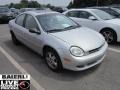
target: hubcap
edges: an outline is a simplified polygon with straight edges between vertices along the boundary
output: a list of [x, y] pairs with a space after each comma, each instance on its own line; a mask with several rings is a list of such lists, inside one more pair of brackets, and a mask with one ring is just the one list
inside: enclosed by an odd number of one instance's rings
[[51, 52], [47, 52], [46, 55], [47, 64], [48, 64], [50, 68], [55, 69], [57, 68], [58, 64], [57, 63], [57, 59], [55, 55]]
[[104, 33], [103, 31], [103, 36], [104, 36], [106, 41], [109, 43], [111, 43], [114, 39], [113, 33], [110, 31], [105, 31]]

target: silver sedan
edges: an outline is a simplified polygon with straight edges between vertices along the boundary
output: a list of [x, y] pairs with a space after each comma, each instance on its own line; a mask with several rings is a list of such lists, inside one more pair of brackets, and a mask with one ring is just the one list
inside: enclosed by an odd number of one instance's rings
[[19, 45], [21, 43], [25, 44], [27, 46], [41, 55], [45, 58], [46, 63], [48, 67], [54, 71], [59, 71], [64, 68], [67, 69], [77, 71], [85, 70], [101, 63], [105, 56], [108, 45], [105, 40], [104, 37], [97, 32], [88, 28], [80, 26], [78, 24], [67, 17], [59, 13], [50, 11], [31, 11], [23, 13], [16, 17], [16, 19], [10, 21], [9, 24], [11, 36], [13, 41], [15, 45]]

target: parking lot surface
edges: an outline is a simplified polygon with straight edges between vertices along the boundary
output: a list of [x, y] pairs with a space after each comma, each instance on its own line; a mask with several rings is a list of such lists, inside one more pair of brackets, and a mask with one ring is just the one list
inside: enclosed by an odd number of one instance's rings
[[[31, 83], [32, 83], [31, 88], [31, 90], [36, 90], [34, 89], [42, 90], [40, 89], [51, 90], [120, 90], [120, 44], [118, 43], [115, 45], [113, 45], [109, 46], [109, 47], [106, 57], [100, 65], [92, 68], [88, 70], [77, 72], [66, 70], [61, 71], [63, 72], [58, 73], [52, 72], [46, 65], [43, 58], [39, 55], [23, 45], [19, 46], [15, 46], [12, 42], [9, 32], [8, 24], [0, 24], [0, 48], [1, 46], [0, 53], [0, 73], [3, 74], [21, 74], [24, 69], [25, 71], [25, 73], [29, 73], [30, 74], [32, 78]], [[20, 66], [20, 68], [19, 68], [15, 66], [16, 64]], [[7, 53], [3, 53], [4, 50]], [[11, 59], [7, 58], [9, 57], [13, 58]], [[12, 61], [15, 61], [15, 63], [12, 63]]]

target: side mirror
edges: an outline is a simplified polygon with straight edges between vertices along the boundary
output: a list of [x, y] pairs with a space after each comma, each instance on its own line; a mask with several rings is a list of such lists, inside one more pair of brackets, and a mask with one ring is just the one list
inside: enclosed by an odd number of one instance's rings
[[32, 28], [28, 30], [30, 31], [29, 32], [33, 33], [40, 34], [40, 31], [36, 30], [38, 29]]
[[97, 20], [94, 16], [90, 16], [89, 19], [92, 20]]

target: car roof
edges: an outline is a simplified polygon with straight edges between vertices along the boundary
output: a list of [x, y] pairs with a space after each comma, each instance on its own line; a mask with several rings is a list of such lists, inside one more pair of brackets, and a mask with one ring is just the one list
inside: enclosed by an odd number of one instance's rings
[[36, 10], [34, 11], [27, 11], [23, 13], [34, 15], [32, 16], [35, 16], [45, 14], [58, 13], [58, 12], [51, 11], [47, 10]]
[[95, 7], [86, 7], [89, 9], [100, 8], [110, 8], [112, 7], [104, 6], [100, 6], [102, 7], [97, 6]]
[[[83, 10], [83, 11], [92, 11], [92, 10], [97, 10], [93, 8], [83, 8], [83, 9], [81, 8], [81, 9], [70, 9], [70, 10]], [[98, 10], [98, 9], [97, 9]]]

